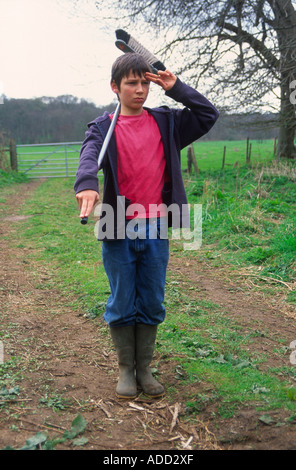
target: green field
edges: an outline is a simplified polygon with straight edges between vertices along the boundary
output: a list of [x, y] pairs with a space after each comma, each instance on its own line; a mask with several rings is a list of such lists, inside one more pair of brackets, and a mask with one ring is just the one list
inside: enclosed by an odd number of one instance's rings
[[[45, 145], [23, 146], [18, 146], [18, 158], [20, 171], [24, 171], [31, 167], [33, 169], [27, 174], [32, 177], [49, 176], [63, 176], [68, 169], [70, 177], [74, 175], [78, 164], [80, 145], [78, 144], [68, 145], [60, 144], [58, 145]], [[199, 141], [194, 144], [195, 153], [198, 165], [201, 171], [220, 169], [222, 166], [224, 147], [226, 147], [225, 156], [225, 167], [233, 166], [237, 161], [240, 165], [244, 165], [246, 161], [246, 141], [220, 141], [216, 142], [204, 141]], [[254, 140], [250, 141], [251, 147], [251, 159], [252, 163], [261, 163], [273, 159], [273, 141], [269, 140], [261, 141]], [[187, 169], [187, 149], [182, 150], [182, 168]], [[39, 161], [40, 163], [36, 166]]]
[[[215, 142], [207, 141], [199, 141], [194, 144], [194, 149], [199, 169], [202, 171], [205, 170], [214, 170], [221, 169], [223, 157], [224, 147], [226, 147], [225, 158], [225, 167], [229, 167], [234, 165], [237, 161], [241, 165], [245, 165], [246, 161], [246, 152], [247, 142], [239, 140], [241, 141], [219, 141]], [[250, 140], [248, 144], [251, 144], [251, 161], [253, 164], [267, 162], [274, 158], [274, 142], [271, 140], [264, 140], [260, 141], [256, 140]], [[182, 167], [186, 169], [186, 150], [183, 150], [182, 155]]]

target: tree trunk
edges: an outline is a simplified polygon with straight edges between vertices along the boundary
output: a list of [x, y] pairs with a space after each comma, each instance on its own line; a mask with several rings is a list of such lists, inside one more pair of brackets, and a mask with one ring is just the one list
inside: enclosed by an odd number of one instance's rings
[[280, 122], [279, 135], [277, 149], [277, 158], [296, 158], [296, 149], [294, 143], [296, 129], [295, 106], [290, 101], [290, 90], [288, 85], [286, 81], [286, 84], [282, 84], [281, 91], [281, 99]]
[[269, 0], [270, 5], [273, 10], [275, 17], [274, 24], [278, 39], [280, 58], [279, 66], [281, 94], [280, 125], [279, 136], [277, 150], [277, 158], [296, 158], [296, 149], [294, 143], [296, 128], [296, 108], [290, 98], [291, 92], [290, 85], [296, 78], [295, 44], [296, 32], [296, 13], [290, 0], [276, 0], [278, 1]]

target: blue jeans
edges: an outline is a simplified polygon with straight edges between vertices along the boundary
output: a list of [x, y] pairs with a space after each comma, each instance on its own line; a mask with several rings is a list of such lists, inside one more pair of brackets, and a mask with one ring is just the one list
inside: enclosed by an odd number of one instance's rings
[[130, 235], [127, 227], [127, 235], [125, 239], [110, 241], [103, 241], [102, 254], [104, 267], [109, 280], [111, 294], [107, 302], [104, 318], [108, 325], [114, 327], [133, 325], [140, 323], [151, 325], [156, 325], [164, 321], [165, 315], [165, 308], [163, 304], [165, 289], [166, 272], [169, 255], [169, 243], [168, 238], [160, 239], [160, 229], [161, 219], [151, 219], [150, 221], [145, 219]]

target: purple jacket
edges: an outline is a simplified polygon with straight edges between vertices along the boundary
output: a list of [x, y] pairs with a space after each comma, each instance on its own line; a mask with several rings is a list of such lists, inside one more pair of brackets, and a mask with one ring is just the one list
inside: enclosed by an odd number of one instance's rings
[[[198, 139], [209, 131], [217, 120], [219, 114], [216, 108], [201, 94], [178, 79], [172, 89], [166, 92], [167, 96], [184, 105], [183, 109], [173, 109], [166, 106], [151, 109], [145, 108], [155, 119], [158, 125], [162, 139], [167, 166], [171, 182], [165, 184], [163, 188], [163, 203], [167, 205], [176, 204], [180, 207], [180, 216], [179, 227], [182, 227], [182, 210], [187, 203], [187, 199], [183, 182], [180, 164], [180, 150]], [[79, 165], [74, 186], [75, 193], [88, 189], [99, 192], [97, 172], [98, 168], [97, 160], [105, 136], [111, 122], [109, 115], [106, 111], [104, 114], [88, 124], [88, 129], [81, 149]], [[102, 164], [104, 176], [103, 204], [109, 204], [114, 208], [115, 237], [116, 239], [117, 202], [120, 195], [118, 186], [117, 171], [117, 154], [115, 137], [113, 134]], [[124, 198], [126, 208], [131, 203], [128, 199]], [[173, 221], [168, 221], [170, 227]]]

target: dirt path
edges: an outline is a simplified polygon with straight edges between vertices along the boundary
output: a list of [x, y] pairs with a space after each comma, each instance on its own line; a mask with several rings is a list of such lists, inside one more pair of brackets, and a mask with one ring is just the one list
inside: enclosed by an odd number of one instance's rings
[[[14, 448], [21, 448], [27, 439], [39, 431], [47, 432], [50, 438], [60, 436], [69, 429], [74, 418], [80, 413], [88, 424], [82, 436], [89, 439], [82, 449], [108, 450], [237, 449], [295, 449], [296, 426], [269, 426], [258, 422], [258, 414], [252, 408], [241, 411], [238, 417], [218, 423], [212, 419], [210, 406], [193, 421], [186, 422], [184, 408], [190, 390], [175, 378], [174, 366], [168, 358], [160, 359], [159, 372], [162, 382], [177, 386], [175, 395], [158, 400], [150, 400], [140, 397], [131, 402], [117, 400], [114, 394], [117, 378], [116, 358], [105, 324], [100, 320], [89, 320], [73, 311], [66, 304], [60, 291], [39, 288], [51, 276], [49, 267], [40, 265], [28, 266], [25, 249], [10, 244], [10, 234], [21, 227], [22, 219], [16, 224], [10, 224], [5, 218], [0, 221], [0, 278], [1, 330], [5, 352], [5, 361], [13, 361], [19, 357], [20, 392], [16, 399], [0, 410], [0, 449], [10, 446]], [[269, 359], [268, 365], [278, 366], [289, 365], [289, 357], [284, 364], [283, 359], [274, 352], [273, 338], [284, 338], [287, 344], [296, 339], [295, 316], [293, 311], [282, 311], [279, 304], [271, 306], [269, 300], [246, 289], [246, 282], [230, 280], [230, 275], [209, 265], [190, 262], [180, 268], [180, 259], [172, 253], [169, 270], [187, 287], [195, 285], [196, 290], [190, 290], [191, 295], [210, 300], [220, 305], [246, 328], [268, 329], [269, 336], [258, 336], [251, 345], [260, 352], [264, 351]], [[23, 200], [29, 196], [40, 182], [33, 182], [20, 188]], [[13, 194], [9, 202], [12, 209], [10, 217], [19, 215], [13, 211], [20, 194]], [[56, 447], [60, 449], [73, 449], [73, 442], [69, 440]], [[62, 410], [65, 398], [69, 400], [66, 408]]]

